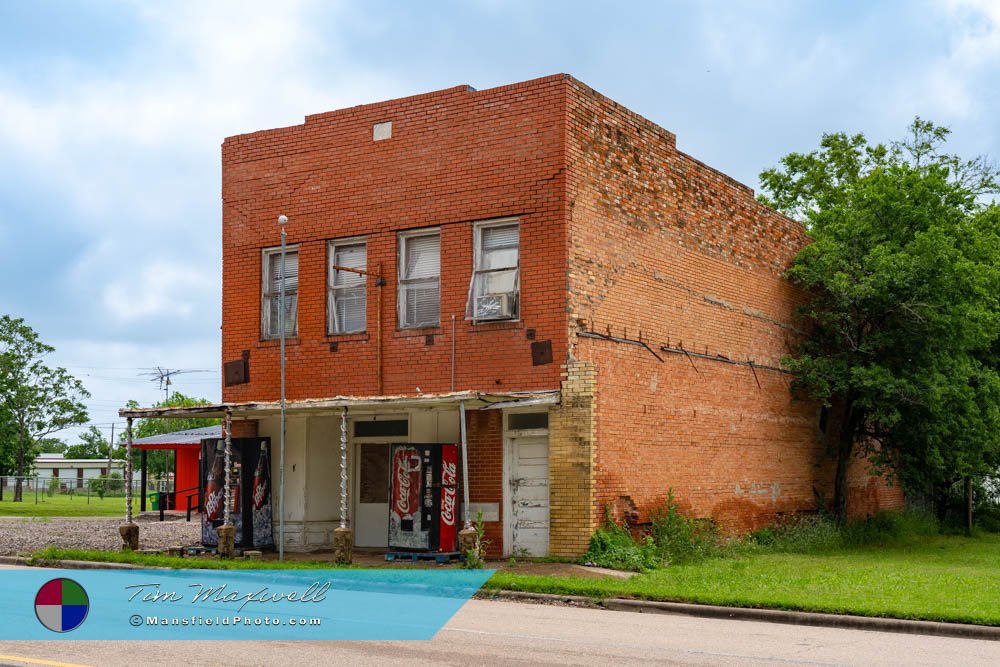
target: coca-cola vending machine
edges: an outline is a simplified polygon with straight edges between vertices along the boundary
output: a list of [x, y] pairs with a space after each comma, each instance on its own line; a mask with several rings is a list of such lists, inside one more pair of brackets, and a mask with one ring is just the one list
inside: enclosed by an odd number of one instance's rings
[[[236, 529], [235, 545], [244, 548], [255, 548], [273, 546], [269, 443], [268, 438], [233, 438], [231, 444], [229, 493], [231, 500], [231, 521]], [[200, 469], [202, 544], [213, 547], [218, 544], [217, 528], [224, 522], [225, 478], [225, 441], [221, 439], [202, 439]]]
[[390, 482], [391, 484], [388, 548], [412, 551], [455, 552], [456, 548], [458, 505], [458, 446], [454, 444], [398, 444], [391, 447]]

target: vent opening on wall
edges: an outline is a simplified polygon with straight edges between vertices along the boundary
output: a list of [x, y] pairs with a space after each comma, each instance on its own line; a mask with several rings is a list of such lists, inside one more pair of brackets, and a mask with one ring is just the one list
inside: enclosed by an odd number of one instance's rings
[[392, 137], [392, 121], [387, 122], [377, 123], [373, 125], [373, 141], [377, 141], [389, 139]]

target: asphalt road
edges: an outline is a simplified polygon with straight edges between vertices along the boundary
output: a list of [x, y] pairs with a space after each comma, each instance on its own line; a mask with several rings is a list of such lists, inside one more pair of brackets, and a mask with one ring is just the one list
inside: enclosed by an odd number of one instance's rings
[[70, 642], [0, 642], [0, 665], [91, 665], [96, 666], [179, 665], [384, 665], [397, 664], [418, 665], [611, 665], [630, 664], [689, 665], [956, 665], [1000, 665], [1000, 642], [796, 626], [756, 622], [706, 619], [672, 615], [645, 614], [525, 603], [472, 600], [429, 642]]

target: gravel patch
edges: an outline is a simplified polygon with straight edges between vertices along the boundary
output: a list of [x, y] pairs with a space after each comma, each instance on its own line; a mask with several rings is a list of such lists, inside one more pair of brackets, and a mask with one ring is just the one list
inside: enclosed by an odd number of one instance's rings
[[[119, 551], [122, 545], [122, 540], [118, 529], [123, 520], [115, 518], [43, 518], [1, 517], [0, 522], [0, 555], [29, 554], [49, 546], [72, 549]], [[200, 523], [197, 519], [189, 523], [185, 521], [153, 521], [137, 520], [140, 529], [139, 540], [141, 549], [156, 549], [176, 545], [200, 545]]]

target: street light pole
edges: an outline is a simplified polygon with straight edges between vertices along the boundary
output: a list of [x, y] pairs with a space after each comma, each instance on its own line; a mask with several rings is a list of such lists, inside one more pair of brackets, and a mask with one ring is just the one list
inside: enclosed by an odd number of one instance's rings
[[284, 464], [286, 421], [285, 372], [286, 358], [285, 354], [286, 320], [285, 288], [286, 272], [286, 230], [285, 226], [288, 221], [287, 215], [279, 215], [278, 220], [281, 230], [281, 257], [279, 289], [279, 329], [280, 351], [280, 425], [279, 448], [279, 560], [284, 561], [284, 525], [285, 521], [284, 504]]

